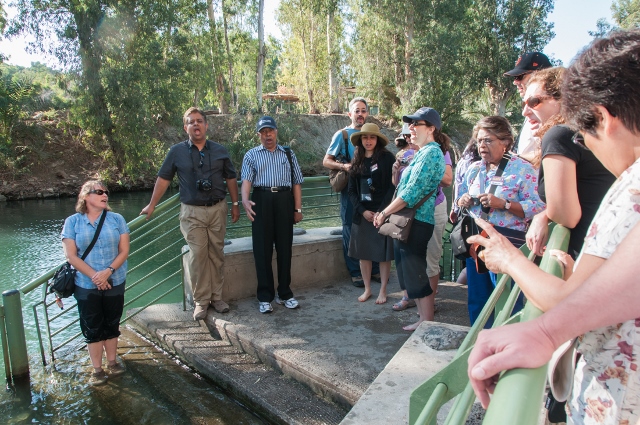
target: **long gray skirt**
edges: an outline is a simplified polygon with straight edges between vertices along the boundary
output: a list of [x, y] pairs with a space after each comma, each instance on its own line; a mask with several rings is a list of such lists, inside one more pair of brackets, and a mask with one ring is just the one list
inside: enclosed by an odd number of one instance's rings
[[351, 235], [348, 255], [353, 258], [378, 262], [394, 261], [393, 239], [386, 236], [380, 235], [374, 225], [363, 217], [360, 224], [353, 223], [351, 229]]

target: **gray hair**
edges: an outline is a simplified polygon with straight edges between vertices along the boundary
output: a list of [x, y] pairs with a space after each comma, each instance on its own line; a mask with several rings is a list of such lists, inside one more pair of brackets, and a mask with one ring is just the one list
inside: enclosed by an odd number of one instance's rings
[[353, 108], [353, 107], [356, 103], [361, 102], [365, 104], [365, 108], [366, 108], [368, 112], [368, 105], [366, 100], [362, 97], [356, 97], [352, 99], [349, 104], [349, 111], [351, 112]]

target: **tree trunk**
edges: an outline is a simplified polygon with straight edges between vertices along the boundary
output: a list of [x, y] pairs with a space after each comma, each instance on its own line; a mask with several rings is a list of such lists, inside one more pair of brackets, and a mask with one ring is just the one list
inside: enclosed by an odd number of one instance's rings
[[402, 77], [402, 65], [401, 65], [399, 52], [400, 46], [400, 35], [396, 33], [393, 37], [393, 49], [394, 71], [394, 78], [396, 85], [400, 85], [403, 82]]
[[413, 75], [411, 67], [412, 49], [412, 45], [414, 30], [414, 23], [413, 14], [409, 12], [407, 15], [405, 31], [405, 77], [404, 81], [410, 81]]
[[210, 48], [212, 59], [212, 69], [215, 81], [216, 92], [219, 102], [220, 113], [225, 114], [229, 112], [228, 104], [225, 95], [224, 80], [219, 63], [220, 55], [221, 57], [218, 41], [213, 4], [213, 0], [207, 0], [207, 9], [209, 25], [211, 36], [211, 40]]
[[74, 12], [74, 16], [79, 44], [79, 51], [82, 67], [82, 79], [86, 87], [89, 100], [87, 114], [95, 124], [97, 131], [104, 136], [114, 156], [118, 171], [124, 171], [125, 165], [125, 155], [124, 148], [120, 142], [115, 139], [113, 134], [114, 126], [105, 96], [105, 89], [102, 83], [100, 73], [101, 69], [102, 53], [101, 47], [95, 38], [95, 31], [104, 17], [104, 13], [97, 4], [93, 9]]
[[504, 88], [502, 89], [496, 86], [487, 80], [486, 85], [489, 91], [491, 102], [491, 111], [492, 115], [496, 115], [504, 117], [506, 113], [506, 105], [508, 100], [513, 92], [513, 88], [511, 87]]
[[330, 106], [329, 108], [331, 113], [336, 113], [340, 112], [339, 107], [339, 86], [336, 63], [337, 61], [336, 55], [332, 45], [331, 36], [334, 18], [334, 11], [330, 10], [327, 16], [327, 47], [329, 62], [329, 92]]
[[[309, 106], [309, 114], [317, 114], [319, 113], [315, 103], [313, 92], [310, 83], [309, 74], [308, 57], [307, 48], [306, 33], [303, 28], [301, 35], [303, 54], [304, 68], [305, 88], [307, 93]], [[303, 11], [301, 9], [301, 20]]]
[[259, 14], [258, 29], [259, 47], [257, 69], [256, 81], [257, 93], [257, 100], [259, 109], [262, 109], [262, 96], [263, 74], [264, 65], [265, 61], [264, 42], [264, 0], [259, 0]]
[[231, 100], [231, 104], [235, 107], [237, 107], [234, 84], [233, 61], [230, 51], [230, 45], [228, 35], [228, 28], [227, 15], [225, 5], [225, 0], [222, 0], [222, 9], [224, 30], [224, 34], [226, 49], [226, 55], [228, 63], [229, 73], [228, 82], [229, 80], [229, 89]]

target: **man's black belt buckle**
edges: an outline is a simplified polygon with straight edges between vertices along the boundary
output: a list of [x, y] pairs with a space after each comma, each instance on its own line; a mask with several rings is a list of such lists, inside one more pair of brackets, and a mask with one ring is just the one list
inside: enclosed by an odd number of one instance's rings
[[273, 193], [278, 192], [285, 191], [289, 191], [291, 188], [288, 186], [281, 186], [277, 187], [273, 186], [275, 187], [258, 187], [254, 188], [263, 191], [268, 191]]

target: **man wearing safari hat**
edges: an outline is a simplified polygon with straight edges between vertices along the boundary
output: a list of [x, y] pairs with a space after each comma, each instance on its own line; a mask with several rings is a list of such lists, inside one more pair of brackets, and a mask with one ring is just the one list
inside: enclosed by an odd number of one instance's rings
[[[248, 218], [252, 223], [252, 237], [254, 258], [258, 283], [257, 294], [260, 313], [269, 313], [273, 311], [272, 300], [290, 309], [296, 309], [299, 305], [290, 288], [293, 233], [293, 225], [303, 220], [302, 209], [302, 188], [303, 176], [295, 155], [289, 148], [284, 148], [277, 143], [277, 126], [275, 120], [269, 116], [261, 117], [256, 126], [256, 131], [260, 139], [261, 145], [251, 149], [244, 156], [241, 172], [242, 182], [242, 203]], [[277, 254], [277, 266], [278, 282], [277, 295], [274, 287], [274, 280], [272, 268], [272, 260], [274, 243]], [[252, 187], [254, 191], [250, 197]]]
[[[528, 52], [518, 58], [513, 69], [504, 73], [505, 76], [514, 78], [513, 83], [516, 87], [522, 99], [526, 91], [526, 87], [532, 73], [539, 70], [552, 67], [551, 63], [547, 56], [540, 52]], [[532, 159], [535, 153], [536, 139], [531, 133], [530, 123], [525, 118], [515, 149], [517, 154], [528, 160]]]
[[[366, 100], [362, 97], [355, 97], [350, 101], [348, 115], [351, 120], [351, 124], [343, 129], [336, 132], [333, 137], [329, 147], [323, 160], [323, 166], [331, 170], [342, 170], [349, 171], [354, 154], [354, 147], [349, 141], [350, 136], [355, 133], [360, 131], [368, 116], [368, 106]], [[352, 284], [357, 287], [364, 287], [364, 283], [360, 269], [358, 260], [349, 256], [348, 253], [351, 235], [351, 229], [353, 213], [353, 207], [349, 199], [347, 186], [340, 192], [340, 217], [342, 222], [343, 254], [347, 268], [351, 276]], [[374, 262], [372, 274], [374, 280], [380, 281], [379, 264]]]

